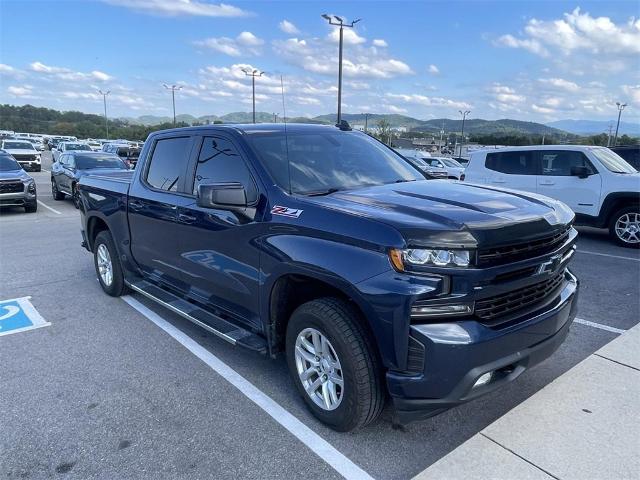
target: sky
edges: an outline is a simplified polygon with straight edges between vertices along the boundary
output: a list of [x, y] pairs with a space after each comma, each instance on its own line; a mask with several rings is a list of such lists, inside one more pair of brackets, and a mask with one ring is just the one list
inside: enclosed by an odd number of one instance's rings
[[244, 67], [266, 72], [256, 80], [257, 110], [282, 114], [281, 75], [284, 83], [287, 116], [312, 116], [336, 112], [337, 97], [338, 30], [320, 16], [325, 13], [349, 20], [363, 19], [344, 33], [343, 113], [399, 113], [422, 119], [460, 117], [459, 110], [471, 110], [469, 118], [499, 119], [506, 118], [542, 122], [565, 119], [611, 120], [617, 116], [616, 101], [628, 104], [622, 120], [640, 122], [640, 3], [636, 1], [397, 1], [292, 1], [132, 0], [86, 0], [64, 1], [0, 0], [0, 102], [103, 114], [101, 91], [108, 91], [109, 116], [171, 115], [171, 94], [162, 83], [183, 87], [176, 94], [176, 112], [199, 116], [251, 110], [251, 79], [243, 73]]

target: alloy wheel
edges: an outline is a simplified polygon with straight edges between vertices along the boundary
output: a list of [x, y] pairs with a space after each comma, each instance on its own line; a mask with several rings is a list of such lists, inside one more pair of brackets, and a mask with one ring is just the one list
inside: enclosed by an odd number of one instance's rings
[[105, 286], [109, 287], [113, 280], [113, 267], [110, 255], [108, 250], [105, 244], [99, 244], [97, 251], [97, 263], [100, 277]]
[[622, 241], [629, 244], [636, 244], [640, 243], [640, 213], [636, 212], [630, 212], [622, 215], [617, 219], [615, 226], [615, 232], [618, 238]]
[[344, 395], [344, 379], [341, 365], [335, 350], [326, 336], [315, 328], [305, 328], [297, 337], [295, 347], [295, 360], [298, 376], [307, 394], [317, 406], [327, 411], [335, 410], [340, 404]]

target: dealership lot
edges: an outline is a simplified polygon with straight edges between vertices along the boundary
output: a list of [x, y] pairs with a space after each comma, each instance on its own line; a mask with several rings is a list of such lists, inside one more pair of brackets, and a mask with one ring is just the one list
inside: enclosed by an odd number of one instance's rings
[[[338, 434], [317, 423], [306, 411], [290, 380], [283, 357], [274, 361], [231, 346], [164, 309], [133, 294], [131, 298], [148, 308], [133, 309], [127, 302], [103, 294], [95, 277], [92, 257], [80, 247], [79, 215], [69, 200], [57, 202], [51, 198], [48, 169], [50, 161], [47, 153], [43, 158], [44, 172], [32, 174], [37, 180], [40, 204], [37, 214], [25, 214], [18, 210], [0, 213], [0, 301], [27, 296], [48, 325], [38, 329], [0, 337], [0, 432], [0, 477], [33, 478], [62, 474], [84, 478], [201, 478], [208, 477], [289, 478], [299, 476], [331, 478], [359, 468], [374, 478], [408, 478], [417, 474], [625, 330], [637, 323], [640, 313], [637, 291], [640, 272], [640, 252], [612, 245], [604, 231], [582, 229], [572, 269], [583, 282], [578, 315], [584, 322], [575, 324], [562, 348], [550, 359], [497, 392], [423, 422], [412, 424], [403, 429], [394, 429], [389, 408], [378, 423], [353, 434]], [[212, 368], [159, 327], [157, 315], [198, 344], [230, 370]], [[256, 396], [238, 388], [228, 381], [235, 371], [297, 421], [287, 423], [281, 411], [255, 404]], [[336, 451], [316, 447], [319, 439], [328, 442]]]

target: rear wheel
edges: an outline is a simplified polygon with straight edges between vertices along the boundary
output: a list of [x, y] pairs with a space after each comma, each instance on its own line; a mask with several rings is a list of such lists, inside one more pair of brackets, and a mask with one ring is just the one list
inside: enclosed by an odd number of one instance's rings
[[51, 181], [51, 185], [52, 195], [54, 199], [55, 200], [60, 201], [58, 200], [62, 200], [65, 198], [65, 194], [59, 191], [57, 185], [56, 181], [52, 178]]
[[110, 231], [104, 230], [97, 235], [94, 244], [94, 263], [97, 275], [102, 289], [109, 295], [115, 297], [123, 295], [127, 289], [124, 282], [124, 278], [118, 255]]
[[621, 209], [612, 216], [609, 229], [610, 235], [615, 242], [622, 246], [630, 248], [640, 248], [640, 206], [632, 206]]
[[350, 431], [373, 422], [380, 414], [384, 405], [384, 396], [381, 366], [371, 340], [359, 322], [358, 313], [348, 302], [335, 298], [324, 298], [305, 303], [294, 312], [287, 327], [286, 342], [287, 359], [291, 377], [309, 409], [315, 417], [337, 431]]

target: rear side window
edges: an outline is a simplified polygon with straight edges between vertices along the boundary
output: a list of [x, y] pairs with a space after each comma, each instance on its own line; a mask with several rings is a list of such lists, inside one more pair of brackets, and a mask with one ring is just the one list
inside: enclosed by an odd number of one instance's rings
[[542, 169], [542, 174], [548, 176], [571, 176], [571, 167], [585, 166], [588, 167], [591, 173], [595, 173], [593, 168], [584, 154], [580, 151], [560, 150], [555, 151], [539, 151]]
[[190, 137], [180, 137], [178, 138], [170, 138], [158, 140], [155, 145], [147, 172], [146, 181], [153, 187], [160, 190], [171, 191], [177, 191], [182, 176], [187, 162], [189, 154]]
[[199, 184], [208, 183], [241, 182], [247, 189], [247, 199], [248, 203], [253, 203], [257, 198], [257, 191], [251, 175], [243, 159], [238, 151], [232, 143], [224, 138], [216, 137], [204, 137], [198, 158], [193, 186], [193, 193], [195, 196]]
[[507, 174], [524, 175], [536, 175], [536, 171], [535, 162], [531, 151], [514, 151], [510, 152], [502, 152], [488, 153], [486, 156], [486, 167], [491, 170]]

